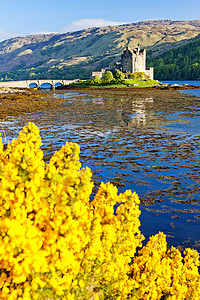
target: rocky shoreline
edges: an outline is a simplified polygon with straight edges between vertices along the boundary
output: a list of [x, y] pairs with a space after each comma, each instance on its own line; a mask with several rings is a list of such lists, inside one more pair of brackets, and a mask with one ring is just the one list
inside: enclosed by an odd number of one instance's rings
[[154, 90], [183, 90], [200, 89], [200, 86], [190, 85], [186, 84], [180, 85], [176, 84], [172, 85], [168, 84], [161, 84], [163, 85], [148, 87], [135, 87], [131, 86], [125, 87], [117, 87], [117, 84], [116, 87], [108, 87], [104, 86], [90, 87], [91, 86], [86, 87], [70, 86], [65, 86], [59, 87], [56, 89], [63, 90], [75, 90], [73, 89], [80, 90], [102, 90], [113, 91], [117, 90], [124, 91], [135, 91]]
[[22, 93], [27, 91], [23, 89], [15, 89], [7, 87], [0, 87], [0, 95], [3, 94], [13, 94], [21, 92]]
[[[10, 115], [17, 115], [23, 113], [28, 113], [45, 111], [51, 109], [56, 109], [61, 107], [61, 103], [55, 99], [52, 101], [52, 91], [45, 91], [29, 89], [0, 88], [0, 119], [2, 120], [6, 117]], [[142, 93], [150, 93], [148, 92], [157, 93], [171, 92], [174, 91], [181, 90], [200, 89], [200, 86], [186, 85], [170, 85], [165, 84], [158, 86], [141, 88], [137, 87], [115, 88], [93, 87], [79, 87], [67, 86], [57, 89], [57, 91], [62, 90], [71, 90], [76, 91], [82, 93], [88, 92], [89, 93], [107, 94], [107, 96], [111, 96], [116, 95], [118, 96], [123, 95], [130, 96]]]
[[18, 115], [22, 113], [28, 113], [45, 111], [50, 109], [54, 109], [61, 106], [61, 104], [57, 101], [52, 101], [51, 92], [47, 91], [41, 91], [26, 89], [12, 89], [8, 88], [2, 89], [1, 87], [0, 92], [0, 120], [2, 120], [6, 117], [9, 116]]
[[180, 84], [169, 85], [171, 84], [162, 84], [161, 86], [157, 86], [153, 87], [153, 89], [156, 88], [154, 89], [169, 90], [183, 90], [196, 89], [200, 89], [200, 86], [198, 86], [186, 84], [178, 85]]

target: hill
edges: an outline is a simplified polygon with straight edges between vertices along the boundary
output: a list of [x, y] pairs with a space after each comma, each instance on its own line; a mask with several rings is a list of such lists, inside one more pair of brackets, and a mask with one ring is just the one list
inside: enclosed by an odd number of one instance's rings
[[139, 44], [141, 47], [145, 47], [153, 57], [160, 55], [167, 50], [188, 44], [200, 34], [200, 20], [188, 21], [153, 20], [115, 26], [110, 26], [98, 28], [93, 28], [70, 33], [60, 34], [37, 35], [13, 38], [0, 43], [0, 79], [3, 80], [6, 76], [10, 79], [19, 79], [66, 78], [70, 79], [77, 78], [87, 78], [90, 70], [100, 69], [119, 59], [122, 52], [125, 46], [135, 47]]
[[148, 56], [147, 62], [149, 66], [154, 66], [155, 74], [155, 78], [162, 80], [172, 79], [173, 80], [189, 80], [200, 79], [200, 34], [195, 40], [183, 46], [178, 47], [165, 52], [163, 54], [156, 57]]

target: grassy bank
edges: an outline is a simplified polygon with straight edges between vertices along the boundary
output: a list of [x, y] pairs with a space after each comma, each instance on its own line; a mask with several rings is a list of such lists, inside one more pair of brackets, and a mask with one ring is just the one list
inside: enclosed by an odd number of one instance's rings
[[73, 84], [69, 86], [76, 87], [81, 87], [85, 88], [89, 87], [98, 88], [124, 88], [135, 87], [135, 88], [159, 86], [161, 85], [160, 83], [154, 80], [150, 80], [148, 79], [144, 80], [136, 79], [124, 79], [120, 81], [112, 81], [109, 83], [99, 82], [101, 83], [95, 83], [93, 80], [81, 81], [77, 83], [73, 83]]

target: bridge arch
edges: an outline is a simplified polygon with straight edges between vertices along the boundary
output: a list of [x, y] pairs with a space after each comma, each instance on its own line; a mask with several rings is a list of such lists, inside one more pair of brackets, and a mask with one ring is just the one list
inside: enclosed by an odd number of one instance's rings
[[55, 85], [55, 87], [59, 87], [64, 85], [63, 82], [56, 82]]
[[51, 84], [51, 83], [47, 81], [48, 82], [42, 82], [39, 87], [42, 89], [50, 89], [54, 88], [53, 84]]
[[28, 83], [28, 88], [38, 88], [38, 84], [35, 82], [32, 82]]

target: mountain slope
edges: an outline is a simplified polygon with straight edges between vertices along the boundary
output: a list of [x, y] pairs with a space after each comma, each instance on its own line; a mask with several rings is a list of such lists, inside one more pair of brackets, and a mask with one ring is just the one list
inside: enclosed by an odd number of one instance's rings
[[200, 20], [188, 21], [154, 20], [156, 21], [146, 21], [116, 26], [110, 26], [98, 28], [94, 28], [63, 34], [37, 35], [10, 39], [0, 43], [0, 78], [4, 78], [5, 74], [11, 79], [48, 78], [83, 78], [88, 76], [90, 70], [99, 69], [119, 59], [124, 47], [128, 45], [133, 48], [139, 45], [149, 50], [152, 56], [156, 56], [168, 50], [188, 43], [200, 34]]
[[160, 55], [156, 57], [148, 56], [148, 66], [154, 66], [154, 70], [155, 78], [162, 80], [173, 79], [181, 80], [186, 79], [184, 80], [200, 79], [200, 35], [199, 35], [189, 43], [185, 45], [167, 51]]

